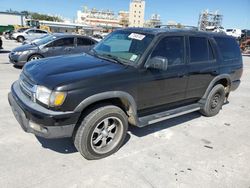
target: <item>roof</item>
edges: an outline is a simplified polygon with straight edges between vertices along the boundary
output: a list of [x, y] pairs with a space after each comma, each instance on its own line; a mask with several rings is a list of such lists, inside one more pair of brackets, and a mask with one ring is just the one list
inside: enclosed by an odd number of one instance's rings
[[25, 16], [24, 14], [17, 12], [1, 12], [0, 10], [0, 14], [14, 15]]
[[173, 33], [180, 34], [180, 33], [185, 34], [197, 34], [209, 36], [226, 36], [231, 37], [227, 35], [222, 33], [209, 32], [205, 31], [200, 31], [188, 29], [177, 29], [159, 28], [138, 28], [134, 27], [136, 28], [127, 28], [123, 30], [127, 31], [126, 30], [128, 31], [141, 33], [157, 35], [169, 33]]

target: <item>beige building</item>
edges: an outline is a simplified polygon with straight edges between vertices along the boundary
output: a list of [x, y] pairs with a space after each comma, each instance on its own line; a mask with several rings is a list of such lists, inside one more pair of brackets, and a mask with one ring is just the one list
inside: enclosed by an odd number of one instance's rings
[[145, 1], [143, 0], [131, 0], [130, 4], [129, 15], [129, 26], [132, 27], [142, 27], [144, 26], [144, 22], [145, 6]]
[[129, 12], [127, 11], [119, 11], [118, 16], [119, 24], [123, 27], [128, 27], [129, 25]]

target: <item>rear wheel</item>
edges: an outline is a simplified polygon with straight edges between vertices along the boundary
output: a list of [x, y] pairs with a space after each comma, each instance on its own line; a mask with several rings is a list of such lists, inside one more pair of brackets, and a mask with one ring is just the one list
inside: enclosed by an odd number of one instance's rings
[[28, 61], [32, 61], [37, 60], [43, 58], [42, 56], [38, 54], [33, 54], [35, 55], [30, 56], [28, 60]]
[[18, 36], [17, 39], [18, 42], [22, 42], [26, 39], [22, 36]]
[[219, 113], [225, 100], [225, 89], [223, 85], [219, 84], [215, 86], [214, 86], [212, 90], [210, 92], [207, 98], [206, 102], [204, 106], [200, 111], [203, 115], [209, 117], [214, 116]]
[[116, 106], [108, 105], [109, 106], [104, 106], [96, 109], [89, 113], [83, 120], [74, 137], [74, 142], [75, 146], [82, 155], [87, 159], [91, 160], [103, 158], [108, 156], [116, 152], [121, 146], [126, 136], [128, 126], [128, 122], [127, 117], [123, 110]]

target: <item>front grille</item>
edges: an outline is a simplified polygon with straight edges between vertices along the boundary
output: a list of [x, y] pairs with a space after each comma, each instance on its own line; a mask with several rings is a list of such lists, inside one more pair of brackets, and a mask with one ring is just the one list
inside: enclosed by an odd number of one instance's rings
[[35, 100], [36, 85], [31, 81], [22, 73], [20, 76], [19, 80], [19, 84], [22, 92], [29, 98], [33, 101]]

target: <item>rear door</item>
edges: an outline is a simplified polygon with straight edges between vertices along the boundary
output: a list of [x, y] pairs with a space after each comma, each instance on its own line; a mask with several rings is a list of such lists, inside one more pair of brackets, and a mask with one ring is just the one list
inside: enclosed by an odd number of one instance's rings
[[85, 37], [77, 37], [77, 41], [76, 44], [77, 42], [76, 49], [75, 48], [74, 53], [79, 53], [88, 52], [95, 44], [95, 43], [92, 39]]
[[189, 52], [188, 73], [188, 78], [187, 97], [188, 99], [199, 100], [204, 94], [208, 86], [214, 77], [218, 75], [219, 74], [217, 61], [215, 57], [215, 50], [213, 50], [213, 46], [212, 41], [210, 41], [207, 37], [203, 36], [189, 36], [188, 38], [189, 48]]
[[65, 55], [71, 54], [73, 53], [75, 48], [74, 41], [74, 37], [66, 37], [64, 38], [60, 38], [52, 42], [45, 46], [43, 50], [45, 54], [43, 55], [46, 57], [54, 56]]

